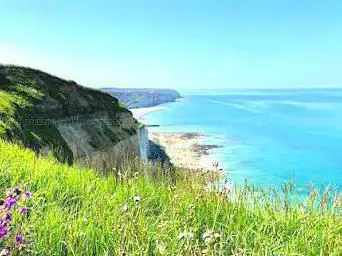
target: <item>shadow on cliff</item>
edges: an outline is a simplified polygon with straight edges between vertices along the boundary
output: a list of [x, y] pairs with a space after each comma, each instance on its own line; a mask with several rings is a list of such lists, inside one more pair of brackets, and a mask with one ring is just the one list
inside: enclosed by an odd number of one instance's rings
[[152, 162], [158, 162], [162, 164], [164, 166], [172, 166], [170, 159], [170, 158], [166, 153], [163, 146], [160, 145], [150, 140], [149, 141], [149, 151], [150, 149], [148, 160]]

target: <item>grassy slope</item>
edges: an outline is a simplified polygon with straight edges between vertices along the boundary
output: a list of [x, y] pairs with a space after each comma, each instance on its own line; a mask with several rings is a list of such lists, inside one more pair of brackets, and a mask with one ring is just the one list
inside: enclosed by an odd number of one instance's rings
[[[203, 193], [201, 178], [192, 176], [180, 179], [175, 188], [170, 188], [167, 181], [137, 178], [129, 179], [117, 183], [113, 176], [104, 178], [93, 171], [69, 167], [48, 159], [38, 158], [29, 150], [23, 150], [16, 146], [0, 141], [0, 193], [4, 194], [4, 189], [18, 185], [34, 192], [35, 207], [31, 212], [30, 220], [34, 245], [33, 254], [44, 255], [120, 255], [125, 252], [129, 255], [160, 255], [163, 251], [172, 255], [199, 255], [207, 251], [208, 255], [229, 255], [240, 251], [241, 255], [342, 255], [342, 220], [336, 208], [326, 208], [315, 210], [308, 206], [304, 209], [298, 208], [290, 209], [282, 203], [271, 205], [269, 199], [261, 200], [263, 195], [246, 188], [230, 200], [217, 193]], [[203, 234], [206, 229], [212, 229], [221, 236], [216, 244], [206, 245], [203, 240]], [[194, 232], [194, 239], [178, 239], [181, 232]], [[143, 168], [138, 165], [131, 164], [129, 173], [141, 172]], [[137, 195], [142, 198], [139, 203], [135, 203], [133, 197]], [[122, 208], [125, 204], [129, 205], [127, 212]], [[246, 200], [247, 195], [252, 196], [253, 200]]]
[[16, 66], [6, 66], [0, 65], [0, 138], [4, 138], [18, 142], [38, 152], [47, 146], [60, 161], [73, 163], [73, 156], [71, 150], [51, 120], [57, 120], [74, 116], [90, 115], [100, 112], [106, 112], [112, 120], [116, 120], [116, 113], [128, 111], [119, 105], [118, 100], [106, 93], [81, 86], [72, 81], [68, 81], [34, 69]]

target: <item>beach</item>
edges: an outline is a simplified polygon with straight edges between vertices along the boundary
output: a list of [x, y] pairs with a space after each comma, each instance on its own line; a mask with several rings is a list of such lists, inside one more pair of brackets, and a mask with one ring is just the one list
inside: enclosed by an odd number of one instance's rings
[[152, 106], [154, 107], [138, 108], [130, 109], [130, 110], [135, 118], [140, 122], [144, 123], [145, 119], [144, 120], [144, 116], [148, 114], [156, 111], [160, 111], [164, 110], [164, 108], [160, 106]]
[[[200, 170], [211, 170], [216, 169], [212, 166], [217, 162], [211, 157], [210, 150], [221, 146], [218, 145], [210, 144], [206, 144], [203, 142], [206, 136], [207, 135], [195, 132], [162, 132], [149, 129], [149, 139], [162, 147], [170, 158], [171, 163], [176, 166], [199, 171]], [[130, 110], [138, 121], [146, 124], [144, 116], [152, 112], [165, 110], [160, 106], [156, 106], [154, 107], [132, 109]]]
[[165, 151], [170, 158], [172, 163], [176, 166], [196, 170], [212, 170], [215, 162], [210, 156], [210, 149], [220, 147], [217, 145], [213, 145], [203, 144], [202, 141], [205, 135], [199, 133], [181, 132], [151, 132], [149, 135], [151, 140], [160, 145], [165, 149]]

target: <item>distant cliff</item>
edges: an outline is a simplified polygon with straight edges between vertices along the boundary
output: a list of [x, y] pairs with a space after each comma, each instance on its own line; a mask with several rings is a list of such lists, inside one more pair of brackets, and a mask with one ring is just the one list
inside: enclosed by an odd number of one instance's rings
[[108, 88], [104, 88], [102, 89], [118, 99], [123, 104], [129, 109], [136, 108], [156, 106], [157, 105], [170, 102], [174, 102], [177, 99], [182, 97], [177, 91], [169, 89], [138, 89]]
[[146, 156], [146, 149], [141, 149], [141, 142], [148, 146], [148, 138], [138, 122], [133, 117], [130, 111], [120, 105], [117, 99], [107, 93], [83, 87], [72, 81], [67, 81], [40, 71], [29, 68], [14, 66], [6, 66], [0, 65], [0, 138], [16, 142], [32, 149], [39, 154], [50, 152], [58, 159], [63, 162], [84, 164], [88, 163], [100, 168], [110, 168], [115, 159], [129, 157]]

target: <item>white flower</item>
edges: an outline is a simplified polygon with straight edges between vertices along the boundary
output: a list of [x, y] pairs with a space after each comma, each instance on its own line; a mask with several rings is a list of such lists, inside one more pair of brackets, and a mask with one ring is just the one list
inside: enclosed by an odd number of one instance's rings
[[2, 250], [0, 253], [1, 256], [8, 256], [10, 252], [9, 249], [5, 248], [3, 249]]
[[127, 204], [125, 204], [122, 208], [122, 210], [126, 212], [126, 210], [127, 212], [129, 208]]
[[205, 243], [208, 244], [215, 242], [220, 239], [221, 235], [217, 233], [213, 233], [215, 232], [212, 230], [207, 230], [203, 235], [202, 237]]
[[178, 236], [179, 241], [180, 240], [184, 238], [185, 236], [185, 235], [182, 231]]
[[142, 199], [138, 196], [134, 196], [133, 201], [134, 199], [134, 202], [138, 204], [141, 200]]
[[212, 231], [211, 230], [207, 230], [203, 235], [202, 237], [204, 241], [205, 240], [210, 237], [212, 236]]
[[178, 239], [180, 240], [183, 239], [187, 239], [192, 240], [194, 237], [194, 233], [192, 232], [188, 232], [184, 231], [186, 232], [182, 232], [178, 235]]
[[204, 243], [208, 244], [213, 243], [211, 242], [215, 239], [214, 236], [214, 232], [211, 230], [206, 230], [208, 231], [204, 232], [203, 236], [202, 236]]

